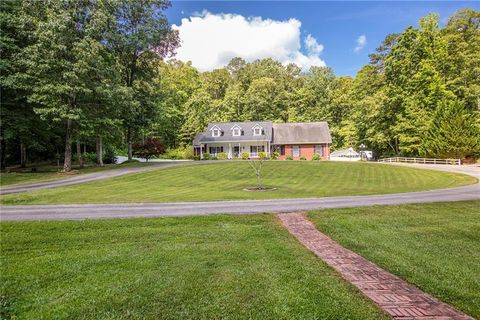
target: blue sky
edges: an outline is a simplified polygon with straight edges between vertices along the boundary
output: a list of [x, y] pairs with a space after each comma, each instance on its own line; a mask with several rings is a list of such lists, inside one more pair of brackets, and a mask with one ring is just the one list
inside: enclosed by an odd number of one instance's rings
[[[234, 55], [244, 55], [247, 60], [270, 55], [283, 62], [293, 61], [307, 68], [311, 65], [326, 65], [333, 68], [337, 75], [355, 75], [359, 68], [369, 61], [368, 56], [380, 43], [388, 33], [400, 32], [410, 25], [416, 26], [419, 18], [435, 11], [439, 14], [443, 25], [449, 16], [459, 9], [467, 7], [480, 11], [480, 2], [474, 1], [425, 1], [419, 2], [407, 1], [401, 2], [385, 1], [381, 2], [369, 1], [295, 1], [172, 1], [172, 7], [167, 10], [169, 21], [179, 29], [184, 48], [179, 49], [179, 58], [183, 60], [192, 60], [194, 65], [205, 71], [222, 65]], [[238, 40], [234, 43], [230, 43], [232, 37]], [[256, 24], [253, 20], [260, 21], [261, 27]]]

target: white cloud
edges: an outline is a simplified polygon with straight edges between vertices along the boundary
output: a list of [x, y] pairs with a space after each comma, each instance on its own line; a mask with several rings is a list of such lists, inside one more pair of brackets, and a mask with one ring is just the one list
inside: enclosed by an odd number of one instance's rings
[[324, 47], [310, 34], [303, 40], [307, 54], [301, 53], [301, 22], [296, 19], [290, 19], [286, 21], [279, 21], [258, 17], [246, 18], [241, 15], [233, 14], [213, 14], [205, 11], [195, 14], [189, 18], [182, 19], [179, 26], [173, 25], [173, 28], [179, 30], [181, 42], [181, 46], [177, 51], [176, 59], [184, 61], [191, 61], [194, 66], [201, 70], [210, 70], [224, 66], [233, 58], [238, 56], [248, 61], [270, 57], [284, 63], [295, 63], [305, 70], [312, 66], [325, 66], [325, 62], [319, 57]]
[[315, 38], [310, 34], [308, 34], [304, 41], [307, 51], [310, 55], [320, 55], [324, 48], [322, 44], [319, 44]]
[[359, 52], [365, 47], [367, 43], [367, 39], [365, 35], [361, 35], [357, 38], [356, 43], [356, 47], [354, 48], [354, 52], [358, 53]]

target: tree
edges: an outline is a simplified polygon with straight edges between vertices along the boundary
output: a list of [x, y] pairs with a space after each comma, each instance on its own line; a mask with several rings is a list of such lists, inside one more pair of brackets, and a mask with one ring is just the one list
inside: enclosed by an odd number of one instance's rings
[[276, 98], [280, 92], [277, 84], [274, 79], [267, 77], [263, 77], [258, 79], [253, 80], [245, 94], [244, 99], [244, 103], [243, 116], [244, 120], [249, 121], [270, 120], [274, 120], [278, 112], [278, 101]]
[[147, 162], [152, 157], [158, 156], [164, 153], [166, 148], [165, 145], [160, 142], [160, 140], [153, 138], [147, 138], [144, 143], [135, 144], [133, 147], [133, 151], [134, 155], [143, 158], [145, 158]]
[[43, 118], [55, 122], [63, 122], [65, 129], [64, 171], [70, 171], [72, 162], [72, 144], [75, 127], [84, 117], [88, 99], [95, 85], [90, 77], [92, 67], [89, 61], [95, 61], [98, 56], [92, 56], [89, 50], [90, 60], [86, 61], [84, 50], [94, 44], [99, 42], [98, 36], [103, 33], [105, 15], [101, 14], [103, 9], [102, 2], [76, 0], [67, 2], [53, 1], [44, 2], [24, 1], [22, 9], [21, 23], [24, 29], [33, 39], [32, 43], [24, 49], [19, 59], [20, 64], [25, 68], [25, 75], [22, 80], [24, 86], [30, 88], [29, 102], [39, 106], [34, 110]]
[[186, 119], [185, 114], [185, 104], [197, 89], [201, 86], [200, 73], [190, 63], [186, 63], [176, 60], [170, 60], [167, 62], [160, 62], [158, 76], [153, 80], [158, 83], [157, 88], [159, 88], [159, 97], [157, 107], [157, 112], [158, 116], [153, 124], [150, 134], [161, 137], [168, 147], [178, 147], [181, 142], [180, 130]]
[[260, 152], [257, 159], [249, 159], [248, 162], [251, 167], [253, 170], [257, 178], [257, 190], [262, 190], [264, 189], [262, 181], [262, 171], [264, 163], [265, 162], [267, 158], [265, 153], [264, 152]]
[[150, 95], [158, 93], [158, 90], [151, 90], [152, 83], [151, 79], [155, 78], [155, 74], [159, 60], [172, 55], [179, 43], [178, 32], [172, 29], [163, 11], [170, 6], [169, 0], [145, 0], [141, 1], [131, 0], [120, 0], [113, 2], [112, 9], [115, 23], [113, 29], [107, 35], [107, 45], [112, 48], [121, 66], [122, 77], [125, 88], [125, 96], [122, 104], [123, 110], [121, 117], [126, 134], [128, 149], [128, 158], [132, 159], [132, 143], [135, 133], [145, 128], [155, 117], [156, 107], [152, 100], [156, 99]]
[[447, 85], [448, 89], [454, 92], [457, 97], [464, 101], [467, 109], [480, 109], [480, 12], [468, 8], [460, 10], [450, 17], [445, 27], [441, 32], [447, 44], [447, 49], [448, 53], [445, 60], [445, 74], [447, 78]]
[[422, 154], [432, 157], [439, 158], [456, 158], [464, 159], [469, 156], [478, 155], [480, 151], [480, 126], [477, 120], [479, 115], [477, 111], [470, 111], [458, 100], [456, 101], [445, 101], [438, 107], [428, 130], [424, 138], [425, 142], [422, 147]]
[[180, 134], [182, 142], [187, 143], [191, 143], [193, 138], [199, 131], [204, 129], [207, 125], [211, 118], [211, 106], [213, 105], [213, 101], [208, 93], [204, 89], [200, 89], [195, 92], [185, 104], [184, 113], [185, 121], [180, 130]]

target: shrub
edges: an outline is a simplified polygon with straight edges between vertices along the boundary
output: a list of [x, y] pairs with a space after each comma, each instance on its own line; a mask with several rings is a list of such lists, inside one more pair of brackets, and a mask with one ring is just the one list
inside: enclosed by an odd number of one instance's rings
[[306, 157], [305, 156], [301, 156], [300, 159], [301, 160], [306, 160]]
[[265, 152], [258, 152], [258, 157], [262, 159], [267, 159], [267, 153]]
[[313, 160], [317, 161], [321, 159], [320, 154], [316, 153], [314, 153], [312, 157], [312, 161]]
[[147, 160], [153, 157], [158, 156], [164, 153], [165, 153], [165, 145], [162, 144], [159, 139], [153, 138], [147, 138], [144, 143], [140, 143], [136, 144], [133, 145], [133, 153], [134, 155], [139, 157], [144, 158]]
[[82, 154], [83, 160], [86, 162], [91, 162], [96, 163], [97, 159], [97, 157], [96, 153], [92, 152], [87, 152]]
[[244, 160], [248, 160], [250, 155], [249, 152], [242, 152], [241, 154], [241, 158]]
[[111, 146], [107, 145], [105, 149], [105, 153], [103, 156], [103, 162], [106, 164], [115, 164], [116, 162], [116, 158], [115, 151]]
[[221, 160], [226, 160], [227, 158], [227, 154], [224, 152], [222, 152], [218, 154], [218, 159]]
[[183, 146], [185, 147], [180, 147], [172, 149], [167, 149], [166, 153], [162, 154], [161, 157], [163, 159], [175, 159], [173, 160], [182, 159], [194, 159], [194, 154], [193, 147], [191, 146]]
[[203, 160], [209, 160], [213, 157], [209, 154], [211, 153], [203, 153]]
[[277, 160], [280, 155], [280, 153], [278, 152], [275, 152], [271, 153], [271, 159], [273, 160]]
[[286, 157], [286, 160], [293, 160], [293, 157], [290, 155]]

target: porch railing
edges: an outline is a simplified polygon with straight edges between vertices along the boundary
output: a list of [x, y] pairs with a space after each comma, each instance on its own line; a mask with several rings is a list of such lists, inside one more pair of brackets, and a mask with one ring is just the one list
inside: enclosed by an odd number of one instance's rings
[[444, 159], [426, 158], [422, 158], [402, 157], [390, 157], [392, 158], [387, 158], [379, 159], [378, 162], [389, 163], [395, 162], [408, 163], [430, 164], [435, 164], [456, 165], [461, 165], [461, 159]]

